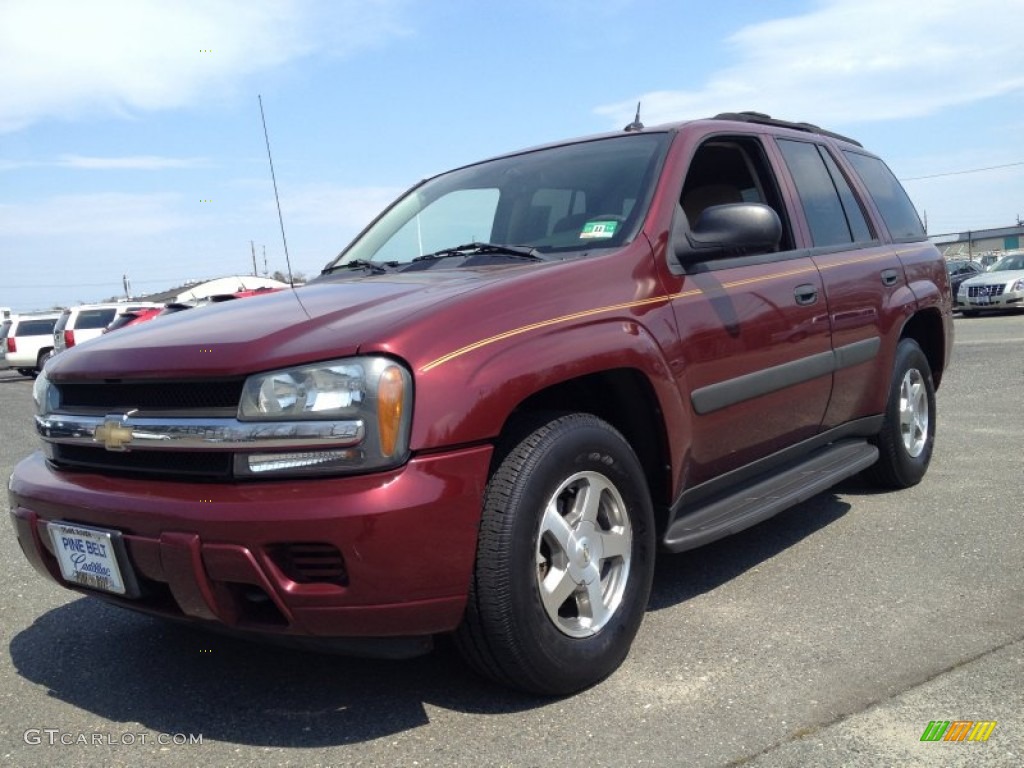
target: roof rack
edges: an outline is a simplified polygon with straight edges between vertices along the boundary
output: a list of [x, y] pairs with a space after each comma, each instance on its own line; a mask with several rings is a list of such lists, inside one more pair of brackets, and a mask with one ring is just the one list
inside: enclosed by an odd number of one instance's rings
[[715, 115], [713, 119], [745, 122], [783, 127], [805, 132], [823, 135], [849, 143], [859, 147], [863, 146], [860, 142], [841, 134], [826, 130], [816, 125], [805, 122], [792, 122], [773, 118], [769, 115], [753, 111], [743, 111], [739, 112], [728, 112]]

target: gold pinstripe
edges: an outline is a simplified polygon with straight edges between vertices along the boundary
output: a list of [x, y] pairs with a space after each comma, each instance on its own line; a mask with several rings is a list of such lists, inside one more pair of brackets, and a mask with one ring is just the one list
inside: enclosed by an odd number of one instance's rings
[[[702, 289], [694, 289], [678, 293], [600, 307], [560, 316], [518, 327], [477, 341], [455, 350], [425, 364], [420, 370], [425, 373], [458, 357], [494, 343], [528, 332], [604, 313], [668, 302], [702, 293]], [[875, 260], [885, 255], [874, 255], [821, 265], [820, 267], [812, 266], [732, 281], [721, 285], [727, 289], [777, 279], [815, 272], [819, 270]]]
[[828, 263], [821, 264], [817, 265], [819, 269], [828, 269], [879, 260], [887, 258], [891, 255], [888, 251], [884, 253], [877, 254]]
[[729, 288], [761, 282], [772, 279], [782, 278], [804, 274], [811, 272], [818, 272], [814, 266], [810, 266], [783, 272], [747, 278], [722, 284], [722, 288]]
[[440, 365], [462, 355], [493, 343], [531, 331], [607, 312], [633, 308], [662, 303], [687, 296], [699, 294], [701, 290], [697, 289], [676, 294], [660, 296], [586, 310], [557, 317], [523, 326], [491, 336], [465, 346], [432, 361], [421, 367], [421, 372], [427, 372]]

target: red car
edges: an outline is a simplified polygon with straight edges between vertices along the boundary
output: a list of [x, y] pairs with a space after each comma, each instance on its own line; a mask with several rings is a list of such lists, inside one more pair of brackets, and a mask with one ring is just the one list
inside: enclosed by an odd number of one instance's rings
[[103, 333], [108, 333], [117, 329], [141, 323], [150, 320], [163, 313], [165, 308], [161, 307], [149, 307], [147, 308], [131, 310], [118, 313], [112, 322], [104, 328]]
[[680, 552], [747, 528], [859, 471], [887, 488], [905, 488], [924, 478], [935, 442], [935, 390], [948, 366], [952, 341], [951, 298], [946, 269], [907, 196], [883, 162], [855, 142], [811, 125], [742, 113], [561, 143], [468, 166], [423, 182], [381, 214], [312, 283], [253, 301], [229, 302], [100, 339], [55, 358], [35, 383], [36, 424], [44, 449], [18, 464], [10, 482], [11, 518], [26, 557], [41, 573], [65, 586], [132, 609], [246, 633], [379, 654], [407, 655], [427, 650], [434, 635], [452, 632], [469, 663], [498, 682], [545, 694], [566, 694], [599, 682], [621, 664], [645, 613], [657, 550]]

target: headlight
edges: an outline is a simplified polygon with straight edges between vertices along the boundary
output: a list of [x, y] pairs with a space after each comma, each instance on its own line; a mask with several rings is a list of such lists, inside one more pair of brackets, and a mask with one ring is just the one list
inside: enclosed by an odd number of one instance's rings
[[1024, 291], [1024, 279], [1018, 279], [1010, 288], [1010, 292]]
[[404, 366], [387, 357], [364, 356], [269, 372], [249, 377], [244, 386], [238, 412], [239, 421], [286, 422], [317, 420], [352, 423], [361, 426], [365, 436], [358, 445], [350, 448], [236, 454], [236, 474], [267, 476], [279, 473], [324, 473], [378, 469], [396, 466], [407, 459], [412, 405], [412, 376]]
[[42, 416], [52, 413], [57, 410], [59, 403], [59, 390], [51, 384], [44, 370], [39, 373], [33, 384], [33, 398], [35, 405], [36, 414]]

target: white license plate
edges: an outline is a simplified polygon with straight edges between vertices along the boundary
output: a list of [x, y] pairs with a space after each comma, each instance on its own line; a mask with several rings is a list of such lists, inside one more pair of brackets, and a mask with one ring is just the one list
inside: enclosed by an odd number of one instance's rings
[[983, 296], [978, 296], [975, 303], [982, 305], [986, 305], [990, 303], [990, 298], [986, 295], [981, 295]]
[[122, 595], [126, 594], [125, 584], [119, 565], [115, 548], [115, 537], [119, 537], [120, 533], [71, 524], [50, 522], [48, 528], [56, 557], [65, 580], [86, 587]]

